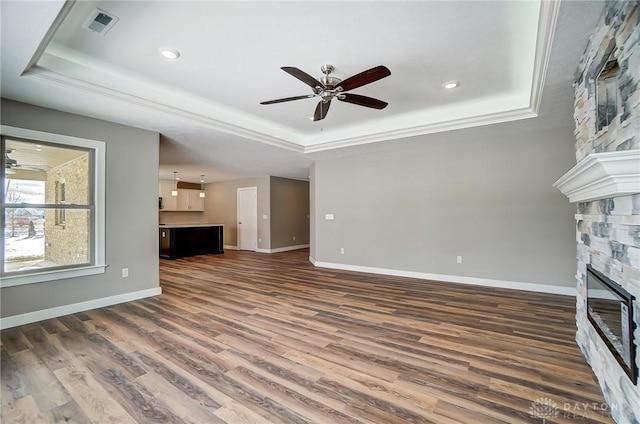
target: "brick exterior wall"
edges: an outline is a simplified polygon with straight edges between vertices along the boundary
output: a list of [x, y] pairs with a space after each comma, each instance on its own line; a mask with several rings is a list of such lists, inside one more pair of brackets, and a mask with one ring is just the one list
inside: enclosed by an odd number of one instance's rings
[[[46, 209], [44, 230], [45, 236], [45, 260], [58, 265], [68, 265], [82, 263], [87, 263], [90, 259], [90, 242], [89, 238], [90, 218], [88, 211], [84, 210], [66, 210], [65, 225], [57, 225], [56, 220], [56, 211]], [[45, 199], [47, 203], [54, 203], [56, 198], [56, 182], [65, 183], [65, 204], [87, 204], [88, 196], [89, 154], [84, 154], [79, 157], [48, 171], [45, 189]]]
[[[576, 339], [582, 351], [597, 377], [616, 423], [640, 423], [640, 388], [629, 379], [610, 352], [587, 318], [586, 293], [586, 268], [589, 264], [619, 284], [636, 297], [634, 314], [636, 323], [635, 340], [638, 346], [640, 335], [640, 193], [580, 203], [576, 215], [577, 225], [577, 332]], [[578, 68], [575, 90], [576, 158], [578, 162], [593, 153], [640, 149], [640, 3], [636, 1], [612, 1], [607, 3], [604, 15], [592, 36]], [[617, 77], [619, 92], [617, 114], [607, 128], [597, 131], [596, 79], [612, 52], [619, 65]], [[635, 361], [640, 366], [640, 347], [638, 347]]]

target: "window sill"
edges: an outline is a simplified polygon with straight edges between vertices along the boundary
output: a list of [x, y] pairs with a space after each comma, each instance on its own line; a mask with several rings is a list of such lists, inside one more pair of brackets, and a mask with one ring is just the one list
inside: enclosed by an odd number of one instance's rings
[[104, 273], [107, 265], [96, 265], [94, 266], [90, 266], [78, 268], [47, 271], [41, 271], [31, 274], [24, 274], [12, 276], [0, 277], [0, 288], [11, 287], [21, 285], [44, 282], [79, 277], [100, 274]]

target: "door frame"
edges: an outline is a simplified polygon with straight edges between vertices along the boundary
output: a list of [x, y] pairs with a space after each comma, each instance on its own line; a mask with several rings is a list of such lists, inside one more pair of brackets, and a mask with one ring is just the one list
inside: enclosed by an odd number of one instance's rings
[[[237, 205], [236, 214], [236, 223], [240, 222], [240, 191], [255, 192], [255, 220], [254, 224], [255, 232], [254, 249], [244, 249], [244, 250], [257, 251], [258, 243], [258, 204], [257, 197], [258, 191], [256, 185], [251, 187], [241, 187], [237, 188], [237, 192], [236, 201]], [[243, 250], [241, 245], [240, 225], [238, 223], [237, 228], [237, 232], [236, 236], [237, 240], [237, 246], [238, 250]]]

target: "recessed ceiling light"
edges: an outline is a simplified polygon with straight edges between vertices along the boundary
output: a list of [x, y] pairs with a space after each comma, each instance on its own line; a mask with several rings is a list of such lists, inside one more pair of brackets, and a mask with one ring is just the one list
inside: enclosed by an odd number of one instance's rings
[[460, 84], [460, 82], [456, 80], [452, 80], [444, 83], [443, 82], [443, 87], [448, 89], [452, 89], [458, 87]]
[[176, 59], [181, 56], [180, 55], [180, 54], [177, 50], [169, 48], [164, 47], [159, 49], [160, 54], [164, 57], [170, 59]]

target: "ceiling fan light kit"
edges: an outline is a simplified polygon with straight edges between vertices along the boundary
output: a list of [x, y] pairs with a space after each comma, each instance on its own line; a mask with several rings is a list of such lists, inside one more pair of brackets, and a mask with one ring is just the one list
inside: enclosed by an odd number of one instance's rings
[[173, 197], [177, 197], [178, 195], [177, 186], [177, 182], [179, 178], [177, 176], [177, 171], [175, 171], [173, 172], [174, 176], [174, 188], [171, 192], [171, 196]]
[[205, 195], [204, 186], [204, 174], [201, 174], [200, 183], [200, 190], [199, 197], [203, 198], [207, 195]]
[[[49, 170], [49, 167], [43, 164], [33, 163], [35, 164], [28, 164], [22, 163], [15, 159], [9, 156], [9, 155], [13, 153], [16, 149], [12, 147], [7, 147], [5, 150], [5, 160], [4, 165], [6, 174], [15, 174], [16, 170], [20, 170], [41, 172], [45, 172]], [[35, 151], [40, 152], [42, 151], [42, 145], [36, 145], [40, 146], [34, 149]]]
[[343, 80], [330, 75], [335, 70], [332, 65], [327, 64], [321, 67], [321, 72], [325, 75], [318, 80], [303, 71], [295, 67], [281, 67], [281, 69], [311, 87], [313, 94], [290, 97], [261, 102], [264, 105], [273, 104], [309, 98], [320, 97], [320, 100], [316, 107], [314, 114], [310, 119], [314, 121], [318, 121], [324, 119], [327, 114], [332, 100], [336, 98], [341, 101], [380, 110], [384, 108], [389, 104], [378, 99], [346, 92], [371, 83], [391, 75], [389, 69], [381, 65], [367, 70]]

